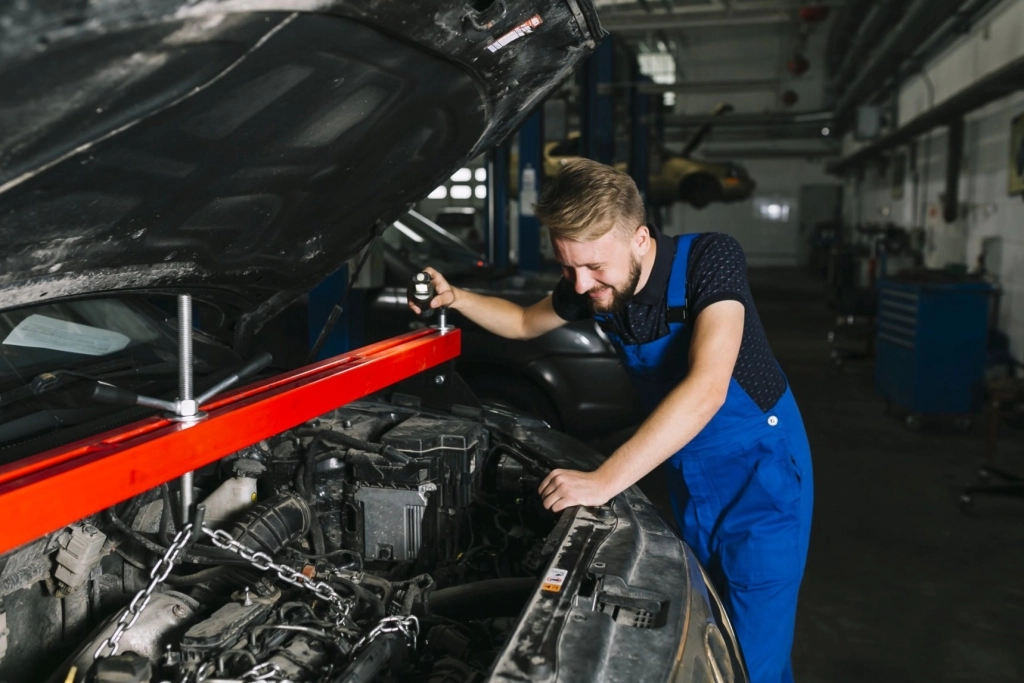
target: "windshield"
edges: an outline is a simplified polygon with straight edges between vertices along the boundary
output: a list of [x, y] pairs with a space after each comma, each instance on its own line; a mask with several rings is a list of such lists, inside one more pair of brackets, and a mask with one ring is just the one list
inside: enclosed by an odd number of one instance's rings
[[462, 274], [476, 270], [487, 264], [463, 241], [417, 212], [409, 211], [400, 219], [396, 221], [383, 233], [382, 238], [386, 244], [400, 253], [402, 257], [420, 271], [427, 266], [433, 267], [448, 275]]
[[175, 358], [174, 350], [153, 320], [147, 318], [120, 299], [107, 298], [53, 303], [0, 314], [0, 382], [6, 383], [11, 380], [26, 380], [40, 372], [72, 367], [145, 346], [155, 351], [167, 351], [167, 360]]
[[[150, 409], [96, 402], [90, 391], [96, 379], [133, 391], [162, 399], [174, 399], [177, 387], [177, 351], [176, 326], [168, 325], [160, 296], [117, 295], [47, 303], [0, 313], [0, 463], [8, 462], [43, 448], [100, 430], [124, 410], [131, 420], [145, 415]], [[198, 386], [208, 381], [207, 376], [219, 368], [230, 367], [235, 361], [235, 354], [196, 329], [193, 364]]]

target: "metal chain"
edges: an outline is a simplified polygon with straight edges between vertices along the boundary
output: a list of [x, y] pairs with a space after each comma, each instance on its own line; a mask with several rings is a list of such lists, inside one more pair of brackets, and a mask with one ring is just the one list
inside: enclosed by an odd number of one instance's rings
[[406, 616], [390, 616], [382, 618], [380, 622], [357, 642], [351, 653], [353, 656], [378, 637], [385, 633], [401, 633], [408, 639], [413, 650], [415, 650], [419, 633], [419, 623], [417, 617], [413, 615]]
[[286, 565], [276, 564], [269, 555], [260, 551], [253, 551], [233, 538], [230, 534], [222, 530], [213, 530], [204, 526], [202, 530], [210, 539], [215, 546], [236, 553], [255, 567], [263, 571], [274, 571], [280, 579], [297, 587], [312, 591], [317, 597], [330, 603], [340, 611], [342, 617], [347, 617], [354, 606], [354, 601], [343, 598], [327, 583], [323, 581], [317, 581]]
[[192, 524], [187, 524], [177, 533], [170, 546], [161, 558], [153, 567], [150, 572], [150, 580], [147, 586], [138, 592], [122, 613], [113, 632], [100, 645], [94, 654], [94, 660], [104, 656], [103, 651], [110, 648], [109, 657], [117, 654], [120, 640], [126, 631], [132, 628], [150, 602], [153, 592], [167, 577], [173, 568], [178, 556], [186, 545], [191, 534]]

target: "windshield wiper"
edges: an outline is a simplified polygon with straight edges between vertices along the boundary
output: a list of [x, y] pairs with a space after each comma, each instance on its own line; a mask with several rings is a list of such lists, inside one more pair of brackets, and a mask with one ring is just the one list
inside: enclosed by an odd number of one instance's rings
[[[94, 381], [89, 397], [93, 405], [63, 409], [46, 409], [0, 424], [0, 445], [30, 437], [40, 433], [83, 423], [109, 413], [109, 404], [125, 406], [135, 405], [162, 410], [174, 410], [173, 402], [141, 396], [132, 391], [109, 384], [95, 376], [88, 376], [83, 371], [69, 372], [72, 379]], [[271, 364], [272, 355], [263, 351], [223, 379], [217, 382], [198, 397], [197, 402], [201, 404], [231, 386], [251, 377]], [[140, 376], [148, 374], [168, 375], [177, 373], [177, 362], [161, 363], [141, 366], [128, 370], [110, 372], [104, 376], [108, 379], [114, 375], [125, 376]]]
[[75, 370], [63, 369], [41, 373], [22, 386], [0, 393], [0, 408], [28, 398], [40, 396], [62, 388], [72, 383], [80, 381], [95, 381], [128, 377], [134, 378], [151, 375], [160, 376], [174, 374], [178, 371], [176, 361], [166, 361], [139, 366], [134, 358], [118, 358]]

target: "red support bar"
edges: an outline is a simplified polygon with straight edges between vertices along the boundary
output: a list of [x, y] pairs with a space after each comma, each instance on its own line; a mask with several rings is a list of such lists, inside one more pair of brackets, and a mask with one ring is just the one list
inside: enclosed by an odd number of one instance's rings
[[462, 337], [458, 329], [442, 333], [428, 329], [389, 339], [225, 394], [202, 406], [210, 417], [195, 424], [184, 424], [153, 417], [0, 467], [0, 554], [237, 451], [458, 356]]

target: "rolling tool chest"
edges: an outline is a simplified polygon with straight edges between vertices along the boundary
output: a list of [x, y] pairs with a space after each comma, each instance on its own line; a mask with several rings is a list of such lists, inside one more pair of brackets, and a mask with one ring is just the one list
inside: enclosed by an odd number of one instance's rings
[[918, 415], [964, 415], [978, 410], [984, 401], [984, 383], [990, 302], [993, 289], [990, 284], [979, 281], [931, 281], [923, 279], [888, 279], [879, 281], [879, 305], [876, 336], [876, 387], [880, 394], [890, 403]]

